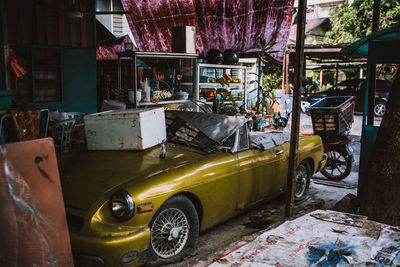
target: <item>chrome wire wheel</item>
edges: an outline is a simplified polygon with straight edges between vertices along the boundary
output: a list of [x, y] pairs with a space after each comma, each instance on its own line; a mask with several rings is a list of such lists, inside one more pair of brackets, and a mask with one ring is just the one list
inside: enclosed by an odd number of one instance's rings
[[190, 230], [190, 225], [188, 219], [183, 211], [179, 209], [175, 208], [169, 208], [162, 211], [155, 219], [151, 227], [151, 244], [152, 248], [157, 256], [164, 259], [172, 257], [180, 253], [185, 246], [187, 242]]
[[300, 164], [297, 171], [296, 178], [295, 197], [295, 199], [300, 199], [304, 196], [307, 189], [308, 177], [308, 172], [306, 166], [302, 164]]

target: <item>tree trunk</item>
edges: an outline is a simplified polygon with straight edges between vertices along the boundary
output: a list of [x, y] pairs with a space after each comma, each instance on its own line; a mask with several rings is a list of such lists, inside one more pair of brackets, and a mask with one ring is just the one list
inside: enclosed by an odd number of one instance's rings
[[368, 170], [363, 178], [363, 184], [360, 202], [360, 209], [361, 213], [366, 215], [372, 220], [392, 225], [400, 225], [400, 71], [398, 71], [392, 86], [386, 112], [382, 120], [376, 141], [370, 161], [368, 165]]

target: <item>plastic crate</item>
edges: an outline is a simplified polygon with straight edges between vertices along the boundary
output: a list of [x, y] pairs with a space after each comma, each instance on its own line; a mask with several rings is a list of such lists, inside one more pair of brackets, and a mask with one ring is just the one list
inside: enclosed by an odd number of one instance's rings
[[354, 111], [355, 103], [353, 96], [337, 96], [335, 97], [327, 97], [323, 98], [309, 107], [309, 110], [311, 115], [314, 133], [319, 135], [323, 137], [340, 136], [346, 135], [346, 134], [350, 129], [353, 122]]

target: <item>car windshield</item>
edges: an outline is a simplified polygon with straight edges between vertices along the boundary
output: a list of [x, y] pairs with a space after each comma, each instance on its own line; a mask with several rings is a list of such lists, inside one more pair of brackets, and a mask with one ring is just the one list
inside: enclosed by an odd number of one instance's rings
[[167, 141], [172, 142], [177, 142], [198, 148], [208, 153], [219, 149], [226, 146], [231, 143], [229, 138], [234, 138], [234, 133], [246, 122], [245, 118], [208, 113], [181, 111], [175, 111], [171, 110], [166, 112], [167, 137]]

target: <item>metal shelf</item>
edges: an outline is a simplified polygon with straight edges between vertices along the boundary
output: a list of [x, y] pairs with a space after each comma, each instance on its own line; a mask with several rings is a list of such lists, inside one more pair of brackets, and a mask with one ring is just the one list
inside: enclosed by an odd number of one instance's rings
[[156, 103], [150, 102], [140, 102], [139, 101], [138, 106], [147, 106], [158, 105], [167, 104], [182, 103], [190, 101], [191, 100], [166, 100], [164, 101], [160, 101]]
[[[212, 106], [213, 102], [211, 101], [204, 101], [204, 99], [200, 99], [199, 102], [202, 103], [211, 104]], [[238, 104], [243, 103], [243, 100], [236, 100], [234, 101]], [[232, 104], [232, 102], [230, 101], [224, 101], [224, 104]]]
[[[222, 85], [218, 83], [199, 83], [199, 87], [201, 88], [205, 87], [209, 87], [222, 88]], [[235, 87], [240, 87], [244, 85], [243, 83], [230, 83], [230, 86], [229, 84], [228, 88]]]
[[246, 67], [244, 66], [234, 65], [230, 65], [212, 64], [202, 63], [198, 63], [198, 67], [203, 68], [223, 69], [242, 69], [246, 70]]

